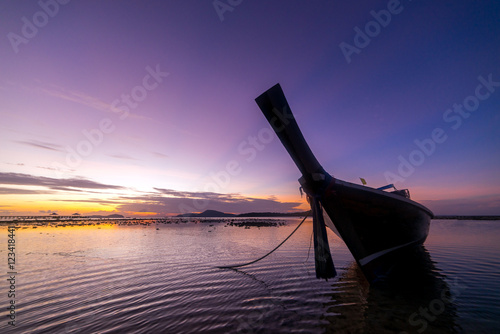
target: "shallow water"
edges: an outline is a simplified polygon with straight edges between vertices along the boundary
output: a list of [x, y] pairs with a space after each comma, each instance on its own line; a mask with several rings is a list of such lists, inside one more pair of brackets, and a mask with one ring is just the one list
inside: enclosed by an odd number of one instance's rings
[[[7, 315], [9, 282], [5, 279], [0, 284], [0, 304], [3, 308], [0, 332], [35, 333], [347, 333], [426, 333], [449, 332], [484, 333], [500, 332], [500, 324], [500, 222], [435, 220], [431, 224], [431, 230], [422, 255], [423, 266], [411, 273], [398, 288], [371, 287], [367, 284], [344, 244], [333, 233], [329, 233], [330, 245], [338, 276], [328, 281], [315, 279], [313, 251], [310, 247], [313, 222], [308, 220], [283, 246], [270, 256], [252, 265], [238, 269], [218, 269], [217, 266], [247, 262], [260, 257], [280, 243], [299, 223], [301, 219], [287, 219], [287, 226], [251, 228], [228, 226], [224, 223], [175, 224], [142, 226], [121, 226], [115, 225], [29, 228], [16, 230], [16, 297], [16, 327], [9, 326]], [[0, 249], [3, 272], [7, 279], [7, 246]], [[0, 244], [7, 245], [7, 226], [0, 227]]]

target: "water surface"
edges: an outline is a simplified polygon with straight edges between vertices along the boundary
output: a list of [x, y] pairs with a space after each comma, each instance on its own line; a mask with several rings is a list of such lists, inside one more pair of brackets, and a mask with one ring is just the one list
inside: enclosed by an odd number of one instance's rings
[[[286, 226], [243, 228], [220, 223], [152, 224], [148, 226], [126, 226], [110, 225], [22, 228], [16, 230], [16, 328], [7, 325], [8, 282], [0, 283], [0, 305], [5, 305], [0, 332], [35, 333], [343, 333], [428, 333], [447, 332], [490, 333], [499, 331], [500, 305], [500, 222], [434, 220], [422, 254], [422, 268], [404, 268], [411, 274], [395, 288], [369, 287], [344, 244], [333, 233], [329, 233], [330, 245], [338, 276], [328, 281], [315, 279], [313, 251], [311, 247], [312, 222], [308, 220], [279, 250], [263, 260], [238, 270], [217, 268], [217, 266], [247, 262], [262, 256], [286, 238], [301, 220], [288, 218]], [[5, 276], [7, 272], [7, 246], [0, 250]], [[0, 244], [7, 245], [7, 227], [0, 227]]]

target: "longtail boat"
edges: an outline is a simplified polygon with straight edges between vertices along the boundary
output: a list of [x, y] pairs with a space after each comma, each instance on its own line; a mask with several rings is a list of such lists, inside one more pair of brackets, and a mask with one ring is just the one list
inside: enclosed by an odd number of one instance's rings
[[327, 226], [343, 240], [369, 282], [383, 280], [397, 263], [406, 260], [403, 254], [411, 247], [422, 245], [428, 236], [430, 221], [434, 215], [428, 208], [412, 200], [407, 189], [398, 190], [392, 185], [375, 189], [367, 186], [348, 182], [335, 178], [323, 169], [305, 140], [296, 122], [280, 85], [277, 84], [256, 98], [256, 102], [300, 171], [302, 175], [298, 181], [307, 195], [312, 210], [314, 239], [316, 277], [326, 279], [336, 277], [336, 272], [330, 250], [326, 229]]

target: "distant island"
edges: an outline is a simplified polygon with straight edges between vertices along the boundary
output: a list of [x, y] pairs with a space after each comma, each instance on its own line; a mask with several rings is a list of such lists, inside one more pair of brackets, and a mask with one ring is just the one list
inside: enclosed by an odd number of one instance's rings
[[115, 219], [126, 218], [122, 215], [118, 214], [112, 214], [110, 215], [92, 215], [87, 217], [92, 218], [106, 218]]
[[175, 217], [236, 217], [236, 215], [234, 214], [226, 213], [214, 210], [205, 210], [204, 212], [200, 213], [192, 213], [180, 214]]
[[235, 217], [303, 217], [311, 211], [289, 213], [267, 212], [254, 212], [250, 213], [236, 214], [226, 213], [214, 210], [207, 210], [200, 213], [189, 213], [177, 215], [176, 217], [187, 217], [194, 218], [192, 217], [203, 218], [209, 218], [207, 217], [213, 218], [218, 217], [216, 218]]
[[[200, 213], [189, 213], [177, 215], [176, 217], [206, 218], [215, 218], [238, 217], [303, 217], [307, 214], [310, 214], [310, 211], [297, 212], [291, 213], [267, 212], [256, 212], [237, 214], [227, 213], [219, 211], [213, 210], [207, 210]], [[449, 220], [500, 220], [500, 216], [488, 215], [437, 215], [433, 218], [436, 220], [438, 219]]]
[[[68, 221], [89, 219], [118, 220], [126, 219], [143, 220], [165, 218], [160, 216], [152, 217], [145, 217], [141, 218], [133, 217], [126, 217], [120, 214], [100, 215], [93, 215], [85, 216], [78, 214], [74, 214], [70, 216], [52, 214], [48, 216], [0, 216], [0, 222], [4, 223], [12, 221], [31, 221], [35, 220], [58, 221]], [[172, 217], [185, 218], [261, 218], [284, 217], [304, 217], [311, 214], [311, 211], [303, 211], [290, 213], [274, 212], [255, 212], [236, 214], [223, 212], [215, 210], [206, 210], [200, 213], [189, 213], [181, 214]], [[463, 220], [486, 221], [493, 221], [500, 220], [500, 216], [496, 215], [436, 215], [432, 220]]]
[[465, 215], [437, 215], [432, 219], [452, 220], [500, 220], [500, 216], [496, 216], [492, 215], [491, 216], [487, 215], [473, 215], [469, 216]]

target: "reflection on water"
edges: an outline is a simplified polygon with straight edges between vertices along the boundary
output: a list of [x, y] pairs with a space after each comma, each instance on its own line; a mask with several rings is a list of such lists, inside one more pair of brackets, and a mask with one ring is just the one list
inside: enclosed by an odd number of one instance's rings
[[[0, 332], [25, 333], [221, 333], [432, 333], [443, 332], [490, 333], [499, 331], [500, 305], [500, 224], [496, 222], [453, 222], [432, 221], [430, 234], [425, 247], [409, 253], [403, 258], [413, 261], [401, 261], [384, 284], [369, 286], [342, 241], [331, 232], [328, 236], [338, 276], [328, 281], [316, 279], [311, 244], [312, 223], [309, 219], [280, 249], [262, 261], [237, 270], [216, 268], [217, 266], [248, 262], [262, 256], [286, 238], [301, 220], [291, 218], [285, 226], [240, 228], [223, 223], [128, 226], [107, 225], [78, 227], [45, 227], [17, 229], [16, 252], [18, 276], [16, 283], [17, 326], [13, 331], [5, 321], [0, 322]], [[0, 283], [0, 305], [7, 305], [6, 283]], [[7, 229], [0, 226], [0, 244], [6, 244]], [[7, 250], [0, 247], [0, 258], [6, 264]]]
[[354, 263], [345, 270], [335, 285], [332, 300], [328, 305], [328, 312], [333, 315], [328, 318], [331, 324], [327, 332], [352, 332], [361, 333], [386, 332], [435, 333], [448, 333], [461, 332], [461, 328], [456, 323], [456, 308], [453, 302], [459, 292], [452, 289], [460, 286], [456, 282], [452, 282], [437, 269], [428, 252], [423, 246], [406, 251], [398, 265], [394, 267], [386, 281], [382, 284], [370, 286], [364, 278], [362, 273], [358, 266]]

